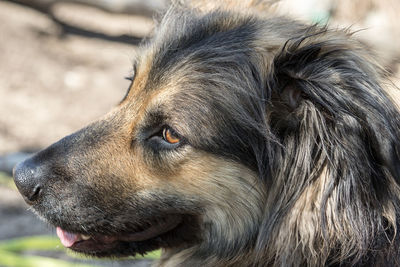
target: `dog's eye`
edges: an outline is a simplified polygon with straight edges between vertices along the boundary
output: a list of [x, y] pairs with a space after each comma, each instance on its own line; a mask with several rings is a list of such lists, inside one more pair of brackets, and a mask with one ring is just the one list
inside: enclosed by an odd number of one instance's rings
[[170, 144], [178, 144], [180, 141], [180, 137], [171, 129], [166, 127], [166, 128], [163, 129], [162, 134], [163, 139]]
[[168, 150], [172, 150], [177, 148], [186, 143], [183, 137], [181, 136], [169, 126], [163, 126], [165, 127], [160, 128], [160, 130], [151, 135], [148, 139], [148, 143], [152, 149], [153, 148], [156, 151]]

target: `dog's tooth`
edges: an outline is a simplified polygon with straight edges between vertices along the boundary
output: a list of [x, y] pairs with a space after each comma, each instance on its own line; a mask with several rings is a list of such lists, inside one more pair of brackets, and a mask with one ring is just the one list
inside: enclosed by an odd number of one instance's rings
[[84, 240], [88, 240], [92, 237], [85, 235], [83, 235], [82, 233], [81, 238]]

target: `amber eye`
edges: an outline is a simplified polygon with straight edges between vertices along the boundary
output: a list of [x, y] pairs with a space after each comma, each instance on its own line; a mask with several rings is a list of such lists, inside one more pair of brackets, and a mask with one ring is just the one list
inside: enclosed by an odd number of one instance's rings
[[180, 138], [174, 133], [172, 129], [166, 128], [164, 128], [162, 133], [163, 135], [163, 139], [167, 142], [171, 144], [176, 144], [180, 142]]

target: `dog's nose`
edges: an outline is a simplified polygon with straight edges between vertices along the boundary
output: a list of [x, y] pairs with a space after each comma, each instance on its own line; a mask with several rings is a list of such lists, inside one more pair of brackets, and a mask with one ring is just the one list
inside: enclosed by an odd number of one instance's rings
[[42, 193], [43, 189], [43, 184], [41, 180], [42, 174], [41, 176], [41, 171], [39, 166], [33, 162], [34, 161], [30, 158], [16, 165], [13, 171], [14, 181], [18, 189], [28, 204], [32, 204], [39, 199]]

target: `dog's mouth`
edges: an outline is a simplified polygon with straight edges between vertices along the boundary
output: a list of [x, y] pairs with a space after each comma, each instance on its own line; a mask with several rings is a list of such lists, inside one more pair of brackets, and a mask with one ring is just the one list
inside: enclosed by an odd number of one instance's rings
[[142, 230], [134, 232], [109, 235], [97, 234], [89, 235], [71, 232], [65, 230], [60, 227], [55, 228], [57, 235], [64, 246], [78, 252], [99, 256], [106, 256], [109, 254], [115, 254], [115, 251], [121, 251], [122, 247], [133, 252], [145, 253], [146, 252], [158, 248], [158, 244], [163, 236], [168, 234], [170, 232], [179, 227], [183, 220], [181, 216], [177, 216], [168, 216], [164, 218], [155, 220], [146, 228]]

